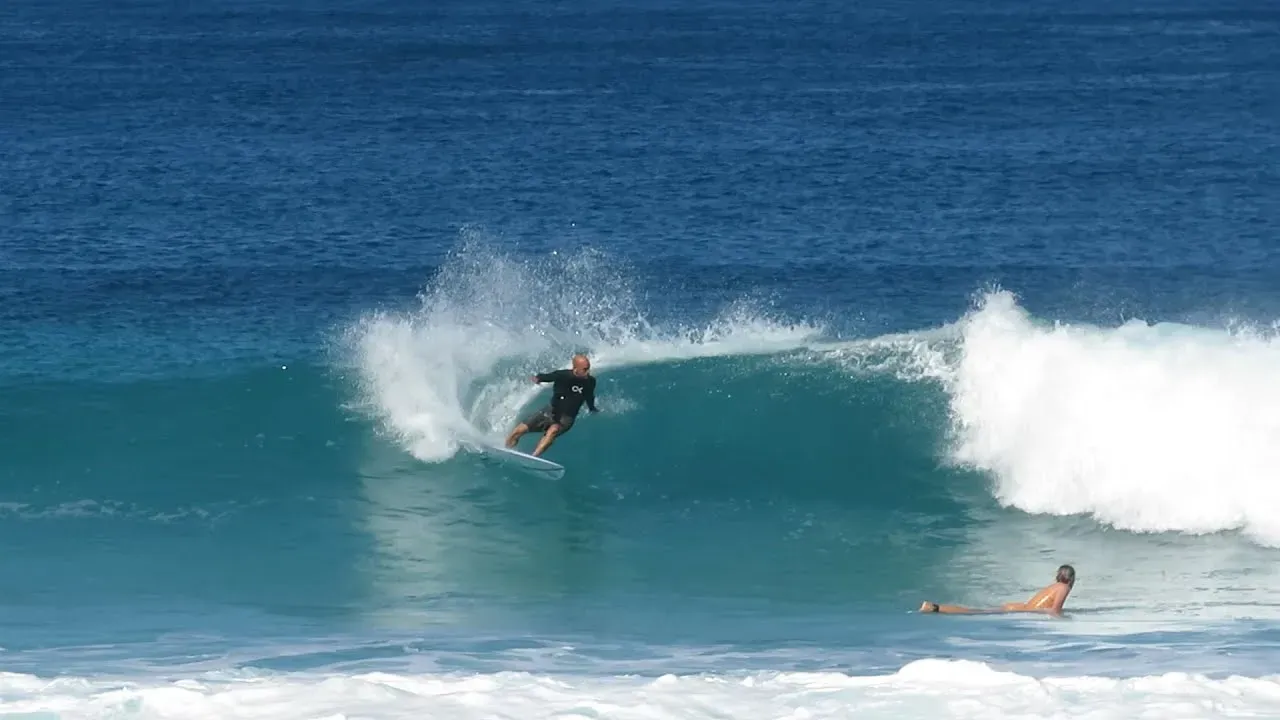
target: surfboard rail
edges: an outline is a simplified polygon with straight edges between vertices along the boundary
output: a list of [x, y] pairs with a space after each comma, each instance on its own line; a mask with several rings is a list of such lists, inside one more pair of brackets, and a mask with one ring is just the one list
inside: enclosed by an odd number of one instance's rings
[[485, 444], [483, 448], [484, 453], [500, 461], [515, 465], [523, 470], [555, 478], [561, 477], [565, 471], [564, 466], [544, 458], [536, 457], [530, 454], [500, 446]]

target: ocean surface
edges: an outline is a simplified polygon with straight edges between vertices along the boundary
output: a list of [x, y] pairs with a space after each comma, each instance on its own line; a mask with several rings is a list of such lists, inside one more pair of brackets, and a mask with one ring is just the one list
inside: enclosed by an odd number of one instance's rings
[[[1280, 5], [1273, 1], [819, 0], [432, 0], [214, 0], [210, 2], [7, 0], [0, 18], [0, 716], [30, 720], [62, 718], [645, 718], [1243, 718], [1280, 717]], [[527, 376], [567, 366], [575, 351], [593, 358], [601, 413], [583, 416], [546, 454], [567, 469], [560, 479], [541, 478], [483, 452], [548, 397]], [[1068, 562], [1079, 574], [1064, 617], [920, 615], [922, 600], [986, 607], [1030, 596]]]

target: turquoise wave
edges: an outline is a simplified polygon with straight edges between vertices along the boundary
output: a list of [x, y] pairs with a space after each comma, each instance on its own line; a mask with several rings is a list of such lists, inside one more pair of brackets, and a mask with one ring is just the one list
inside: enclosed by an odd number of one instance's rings
[[[578, 424], [547, 453], [570, 469], [564, 482], [604, 486], [639, 501], [660, 498], [751, 500], [774, 498], [946, 514], [984, 492], [980, 489], [957, 490], [953, 469], [943, 467], [947, 427], [946, 396], [936, 386], [884, 377], [850, 377], [837, 368], [788, 366], [766, 357], [697, 359], [600, 372], [599, 415], [583, 414]], [[372, 443], [404, 453], [373, 419], [349, 408], [355, 390], [344, 373], [320, 366], [269, 367], [225, 376], [121, 383], [49, 382], [2, 390], [7, 411], [0, 419], [6, 457], [8, 501], [155, 502], [158, 507], [245, 500], [351, 483]], [[496, 482], [516, 471], [463, 450], [444, 464], [404, 459], [426, 478], [443, 472], [467, 473]], [[546, 401], [546, 389], [520, 410], [528, 413]], [[532, 433], [521, 444], [527, 451], [537, 439]]]
[[[755, 536], [762, 552], [801, 565], [813, 550], [879, 563], [865, 548], [898, 544], [909, 527], [940, 532], [962, 521], [965, 504], [985, 501], [981, 481], [938, 464], [946, 404], [937, 389], [883, 378], [851, 379], [828, 367], [789, 368], [765, 357], [699, 359], [601, 372], [600, 415], [587, 417], [551, 451], [569, 470], [558, 482], [535, 478], [465, 450], [442, 462], [419, 462], [374, 421], [349, 407], [357, 390], [351, 379], [331, 367], [289, 365], [223, 376], [122, 383], [50, 383], [3, 390], [0, 430], [7, 459], [0, 501], [16, 522], [7, 529], [39, 543], [86, 542], [86, 537], [111, 537], [149, 562], [103, 560], [116, 568], [119, 591], [155, 583], [140, 576], [166, 567], [165, 581], [199, 589], [208, 573], [236, 579], [225, 587], [269, 587], [287, 579], [293, 588], [370, 586], [316, 560], [314, 552], [345, 559], [334, 566], [358, 567], [388, 551], [397, 523], [439, 538], [432, 543], [454, 547], [431, 568], [430, 543], [389, 549], [409, 559], [400, 581], [384, 567], [377, 582], [413, 582], [432, 576], [441, 594], [467, 592], [523, 593], [512, 578], [527, 576], [531, 597], [539, 594], [547, 558], [564, 558], [592, 546], [638, 543], [639, 567], [692, 541], [706, 557], [686, 567], [687, 581], [696, 583], [699, 565], [721, 565], [722, 551]], [[759, 583], [759, 576], [726, 581], [716, 592], [734, 593], [735, 582]], [[303, 603], [298, 592], [283, 591], [279, 603]], [[456, 561], [490, 552], [492, 562]], [[335, 592], [327, 590], [304, 600], [314, 602]], [[261, 573], [233, 568], [247, 561]], [[163, 557], [185, 542], [189, 551]], [[547, 536], [548, 528], [560, 528], [567, 536]], [[81, 562], [96, 562], [87, 546]]]
[[[0, 422], [7, 461], [0, 485], [0, 540], [31, 550], [4, 568], [16, 588], [12, 601], [32, 607], [176, 607], [244, 607], [266, 615], [418, 627], [427, 622], [495, 624], [494, 615], [533, 613], [549, 624], [616, 623], [615, 610], [658, 626], [678, 622], [653, 610], [679, 604], [682, 631], [696, 634], [699, 618], [767, 605], [772, 616], [912, 609], [924, 597], [971, 604], [999, 602], [1040, 584], [1058, 562], [1075, 562], [1091, 584], [1092, 608], [1124, 609], [1143, 585], [1170, 571], [1171, 543], [1181, 572], [1228, 566], [1255, 573], [1265, 563], [1229, 540], [1118, 534], [1083, 516], [1056, 517], [1001, 507], [990, 476], [953, 463], [954, 406], [943, 384], [886, 371], [855, 371], [805, 351], [671, 360], [599, 369], [601, 415], [587, 417], [551, 451], [568, 472], [555, 481], [522, 473], [464, 447], [442, 460], [424, 461], [360, 403], [362, 384], [345, 366], [293, 365], [218, 376], [115, 383], [45, 383], [0, 391], [7, 410]], [[465, 396], [464, 407], [487, 408], [484, 382]], [[522, 412], [537, 406], [544, 395], [523, 396]], [[478, 423], [496, 439], [507, 425]]]

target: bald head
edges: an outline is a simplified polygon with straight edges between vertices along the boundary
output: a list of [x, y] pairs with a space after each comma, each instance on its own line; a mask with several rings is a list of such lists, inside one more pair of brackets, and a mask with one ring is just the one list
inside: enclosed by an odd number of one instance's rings
[[590, 369], [591, 365], [589, 360], [585, 354], [575, 354], [572, 359], [572, 370], [574, 374], [580, 377], [587, 375]]

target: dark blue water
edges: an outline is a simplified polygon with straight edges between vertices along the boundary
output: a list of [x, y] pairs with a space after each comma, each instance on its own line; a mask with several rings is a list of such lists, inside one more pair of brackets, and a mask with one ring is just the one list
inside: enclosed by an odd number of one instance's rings
[[[935, 2], [847, 4], [619, 0], [605, 3], [223, 1], [206, 6], [19, 0], [0, 8], [0, 419], [1, 671], [39, 675], [192, 677], [205, 671], [499, 673], [614, 679], [630, 673], [893, 673], [919, 659], [971, 660], [1023, 675], [1141, 676], [1171, 671], [1256, 676], [1275, 656], [1274, 547], [1280, 546], [1280, 496], [1276, 492], [1280, 346], [1271, 339], [1280, 304], [1280, 9], [1267, 3]], [[567, 468], [560, 480], [535, 477], [480, 453], [542, 400], [526, 375], [565, 366], [575, 351], [593, 356], [602, 414], [583, 418], [546, 455]], [[1065, 620], [919, 617], [923, 598], [982, 606], [1030, 596], [1065, 561], [1081, 574]], [[431, 704], [350, 705], [281, 692], [297, 715], [473, 712]], [[160, 695], [117, 707], [67, 690], [79, 714], [163, 712]], [[785, 690], [761, 690], [731, 714], [792, 713]], [[7, 712], [55, 712], [56, 696], [17, 684]], [[1086, 699], [1121, 717], [1158, 709], [1154, 700]], [[908, 693], [898, 715], [965, 716]], [[500, 684], [495, 707], [520, 716], [523, 690]], [[623, 691], [609, 684], [578, 688], [575, 702]], [[235, 699], [222, 712], [249, 714], [252, 701]]]

